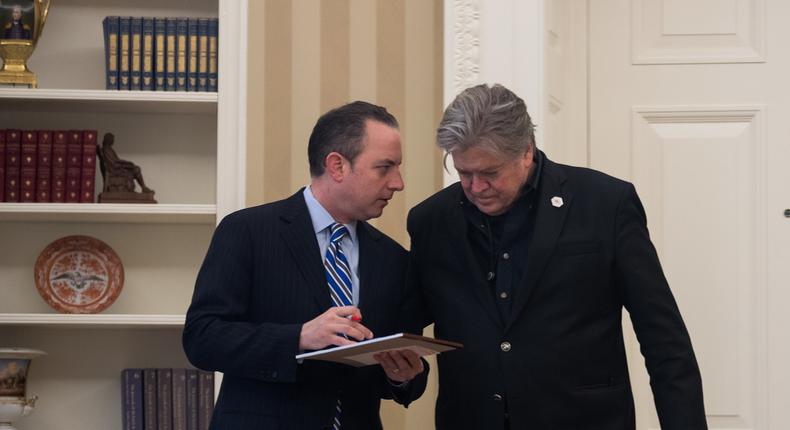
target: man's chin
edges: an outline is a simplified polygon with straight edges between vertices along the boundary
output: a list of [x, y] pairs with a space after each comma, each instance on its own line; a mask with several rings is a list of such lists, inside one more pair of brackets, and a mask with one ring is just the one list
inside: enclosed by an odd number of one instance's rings
[[496, 202], [492, 201], [487, 204], [476, 200], [475, 205], [479, 210], [485, 214], [490, 216], [494, 216], [501, 215], [504, 211], [501, 206]]

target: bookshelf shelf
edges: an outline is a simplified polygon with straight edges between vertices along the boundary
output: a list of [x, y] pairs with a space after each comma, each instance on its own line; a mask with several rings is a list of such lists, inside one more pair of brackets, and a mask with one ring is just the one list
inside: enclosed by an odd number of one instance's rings
[[76, 113], [124, 113], [217, 114], [218, 93], [198, 93], [141, 91], [86, 90], [64, 89], [40, 89], [0, 88], [0, 110], [27, 111], [68, 111]]
[[0, 314], [0, 326], [17, 326], [65, 329], [82, 328], [111, 328], [115, 329], [126, 328], [139, 328], [143, 329], [162, 328], [181, 328], [184, 323], [184, 315], [154, 315], [132, 314], [59, 314], [25, 313], [17, 314]]
[[112, 223], [168, 223], [191, 224], [214, 224], [216, 220], [216, 205], [210, 204], [98, 204], [30, 203], [0, 203], [0, 221], [17, 222], [89, 222]]

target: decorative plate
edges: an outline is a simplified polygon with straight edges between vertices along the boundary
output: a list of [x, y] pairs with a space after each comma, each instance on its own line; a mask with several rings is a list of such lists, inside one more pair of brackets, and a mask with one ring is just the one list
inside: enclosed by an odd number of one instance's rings
[[60, 312], [67, 313], [98, 313], [110, 306], [117, 298], [121, 291], [124, 280], [123, 266], [119, 257], [109, 245], [93, 237], [76, 235], [64, 237], [53, 242], [44, 249], [37, 259], [34, 270], [35, 281], [38, 292], [51, 307]]

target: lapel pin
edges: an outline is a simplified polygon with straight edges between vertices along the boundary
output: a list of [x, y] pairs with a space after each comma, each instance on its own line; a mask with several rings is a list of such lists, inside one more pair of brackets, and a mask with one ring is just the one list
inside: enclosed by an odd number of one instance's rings
[[557, 196], [555, 196], [551, 198], [551, 202], [554, 207], [559, 208], [563, 206], [564, 202], [562, 198]]

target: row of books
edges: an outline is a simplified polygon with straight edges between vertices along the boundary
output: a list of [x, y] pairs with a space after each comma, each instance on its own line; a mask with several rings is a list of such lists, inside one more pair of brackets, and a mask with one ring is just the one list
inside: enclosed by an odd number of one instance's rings
[[97, 154], [97, 130], [34, 130], [0, 129], [0, 202], [21, 202], [25, 203], [40, 202], [93, 203], [95, 199], [95, 185]]
[[106, 88], [116, 90], [215, 92], [218, 84], [218, 18], [197, 18], [127, 17], [109, 16], [104, 18], [103, 23], [106, 69]]
[[214, 373], [195, 369], [173, 368], [128, 368], [121, 371], [122, 414], [123, 430], [208, 430], [214, 407]]

